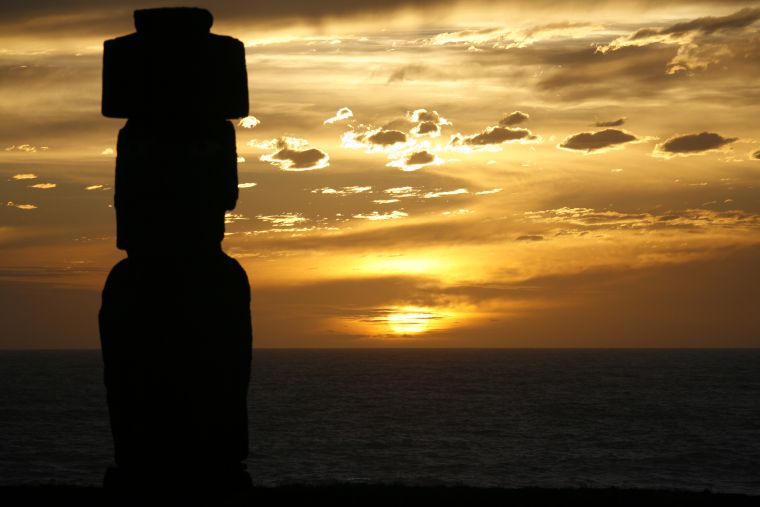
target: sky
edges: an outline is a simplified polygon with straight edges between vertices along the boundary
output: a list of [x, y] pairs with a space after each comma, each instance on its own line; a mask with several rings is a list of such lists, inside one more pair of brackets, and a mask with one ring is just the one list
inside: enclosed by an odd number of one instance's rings
[[[223, 249], [243, 265], [251, 282], [254, 347], [760, 347], [760, 33], [760, 2], [720, 1], [330, 1], [239, 1], [195, 2], [215, 14], [214, 33], [234, 36], [246, 44], [251, 116], [236, 121], [240, 199], [228, 215]], [[0, 1], [0, 348], [98, 348], [97, 314], [101, 289], [110, 268], [126, 254], [116, 249], [113, 186], [116, 136], [124, 121], [100, 116], [102, 41], [133, 32], [132, 10], [183, 3], [79, 0]], [[155, 214], [169, 235], [183, 217], [166, 211]]]

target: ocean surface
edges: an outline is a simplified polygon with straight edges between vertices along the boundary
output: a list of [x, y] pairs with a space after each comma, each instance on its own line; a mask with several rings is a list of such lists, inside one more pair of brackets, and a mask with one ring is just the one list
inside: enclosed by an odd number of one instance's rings
[[[248, 466], [255, 484], [355, 482], [520, 487], [622, 487], [679, 489], [760, 494], [760, 350], [394, 350], [254, 350], [250, 403], [251, 452]], [[104, 469], [113, 462], [99, 351], [4, 351], [0, 353], [0, 485], [38, 483], [99, 485]]]

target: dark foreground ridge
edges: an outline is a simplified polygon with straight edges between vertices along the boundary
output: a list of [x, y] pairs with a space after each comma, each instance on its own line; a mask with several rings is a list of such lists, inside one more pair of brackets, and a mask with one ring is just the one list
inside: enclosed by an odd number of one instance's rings
[[[613, 488], [597, 489], [551, 489], [529, 488], [522, 489], [476, 488], [457, 486], [418, 487], [394, 485], [355, 485], [338, 484], [327, 486], [288, 485], [276, 487], [256, 487], [252, 489], [249, 497], [242, 501], [225, 505], [283, 505], [287, 502], [299, 502], [295, 505], [359, 505], [363, 506], [444, 505], [535, 505], [542, 504], [560, 506], [669, 506], [755, 506], [760, 504], [760, 496], [668, 490], [624, 489]], [[5, 506], [28, 505], [72, 505], [85, 506], [108, 505], [104, 489], [95, 487], [54, 486], [8, 486], [0, 488], [0, 503]], [[143, 498], [143, 505], [149, 505], [151, 498]]]

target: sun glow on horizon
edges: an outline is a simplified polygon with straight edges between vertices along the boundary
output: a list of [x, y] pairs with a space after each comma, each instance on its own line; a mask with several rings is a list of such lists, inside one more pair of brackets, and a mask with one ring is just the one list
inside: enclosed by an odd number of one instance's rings
[[386, 335], [397, 336], [403, 336], [418, 335], [441, 327], [442, 320], [446, 319], [448, 315], [430, 308], [415, 306], [397, 306], [381, 310], [381, 315], [369, 319], [370, 322], [381, 327], [381, 332]]
[[428, 311], [413, 307], [408, 307], [396, 313], [390, 313], [385, 317], [385, 321], [392, 332], [396, 334], [417, 334], [427, 331], [432, 319], [440, 318], [440, 316]]
[[382, 274], [386, 275], [391, 274], [420, 274], [434, 272], [444, 272], [448, 264], [440, 259], [426, 257], [408, 256], [399, 254], [391, 256], [375, 256], [361, 263], [359, 267], [360, 271], [376, 274]]

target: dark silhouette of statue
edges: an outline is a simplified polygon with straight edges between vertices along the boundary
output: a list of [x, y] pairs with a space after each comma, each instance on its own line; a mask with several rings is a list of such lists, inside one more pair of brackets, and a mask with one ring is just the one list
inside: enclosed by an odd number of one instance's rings
[[225, 212], [234, 208], [238, 195], [234, 126], [227, 120], [248, 115], [248, 87], [243, 43], [235, 39], [210, 33], [213, 18], [207, 10], [194, 8], [165, 8], [134, 11], [136, 33], [104, 42], [102, 111], [105, 116], [128, 119], [118, 136], [114, 203], [117, 227], [117, 247], [126, 251], [128, 256], [113, 268], [104, 287], [99, 321], [109, 413], [114, 441], [116, 466], [106, 472], [105, 487], [123, 496], [163, 493], [173, 498], [223, 497], [236, 494], [251, 486], [243, 463], [248, 453], [247, 399], [252, 341], [249, 282], [242, 267], [222, 251]]

